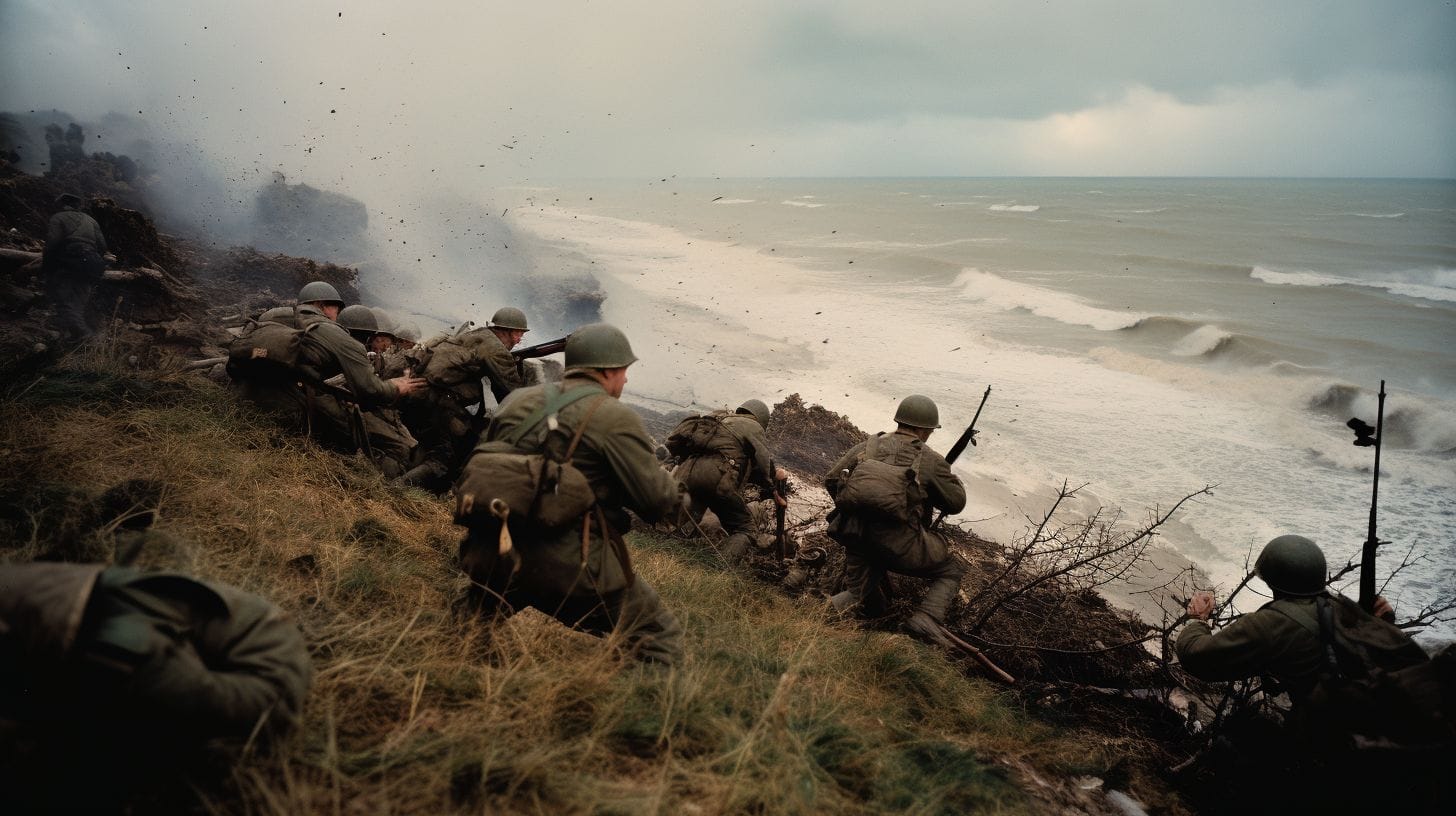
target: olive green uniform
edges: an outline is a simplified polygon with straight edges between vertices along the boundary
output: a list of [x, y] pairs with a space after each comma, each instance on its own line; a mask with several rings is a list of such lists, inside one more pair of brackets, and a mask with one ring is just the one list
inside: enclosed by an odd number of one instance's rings
[[86, 314], [93, 290], [106, 268], [107, 245], [100, 227], [90, 215], [76, 210], [64, 210], [53, 215], [48, 223], [47, 236], [42, 259], [45, 289], [56, 310], [56, 323], [61, 332], [72, 338], [83, 338], [93, 333]]
[[[510, 613], [531, 606], [567, 624], [600, 636], [617, 631], [638, 659], [672, 665], [682, 657], [682, 629], [647, 581], [633, 574], [622, 533], [630, 528], [629, 510], [650, 523], [682, 506], [681, 488], [660, 466], [638, 414], [608, 395], [596, 380], [582, 372], [569, 372], [559, 387], [565, 394], [581, 387], [599, 392], [569, 404], [557, 414], [559, 428], [553, 432], [542, 421], [516, 445], [520, 451], [541, 451], [549, 437], [564, 450], [569, 439], [592, 412], [571, 460], [591, 484], [599, 511], [556, 535], [514, 539], [520, 569], [512, 575], [512, 563], [498, 555], [499, 521], [474, 521], [461, 547], [461, 567], [473, 582], [473, 598], [483, 613]], [[499, 407], [476, 451], [499, 450], [505, 443], [499, 442], [545, 402], [547, 384], [513, 391]]]
[[[943, 537], [928, 528], [934, 509], [953, 515], [965, 507], [966, 490], [945, 459], [907, 431], [879, 434], [875, 459], [908, 468], [919, 458], [917, 473], [926, 495], [919, 517], [908, 526], [865, 517], [837, 508], [831, 515], [827, 533], [846, 549], [845, 581], [850, 603], [870, 617], [882, 615], [887, 601], [883, 589], [886, 571], [933, 579], [919, 607], [938, 621], [943, 621], [951, 600], [956, 596], [966, 566], [949, 551]], [[825, 485], [831, 497], [836, 497], [843, 482], [843, 472], [858, 463], [868, 445], [868, 440], [850, 449], [826, 474]]]
[[728, 414], [721, 418], [722, 432], [715, 436], [714, 451], [685, 457], [672, 474], [686, 486], [691, 498], [690, 513], [695, 522], [701, 519], [706, 510], [712, 510], [729, 536], [724, 545], [724, 554], [730, 559], [740, 558], [751, 544], [752, 517], [742, 493], [743, 488], [750, 480], [769, 491], [773, 491], [772, 455], [762, 426], [749, 414]]
[[[491, 391], [497, 402], [503, 401], [511, 392], [524, 386], [525, 382], [510, 351], [489, 328], [480, 328], [439, 340], [429, 347], [429, 360], [417, 374], [428, 381], [429, 387], [416, 398], [424, 404], [429, 418], [428, 427], [410, 427], [426, 450], [428, 457], [437, 461], [452, 480], [473, 447], [488, 415], [484, 409], [482, 379], [489, 382]], [[410, 409], [405, 414], [421, 413], [416, 409]], [[477, 406], [474, 416], [468, 409]]]
[[1206, 622], [1196, 619], [1190, 621], [1179, 634], [1175, 649], [1183, 668], [1196, 677], [1210, 681], [1227, 681], [1267, 675], [1277, 680], [1296, 702], [1301, 700], [1317, 682], [1323, 663], [1315, 598], [1282, 598], [1270, 602], [1214, 633]]
[[225, 585], [204, 583], [178, 574], [142, 572], [104, 565], [38, 562], [0, 566], [0, 637], [5, 659], [0, 661], [0, 687], [7, 710], [17, 705], [27, 718], [91, 721], [90, 727], [135, 725], [176, 737], [203, 739], [218, 737], [246, 738], [261, 726], [270, 732], [295, 723], [311, 681], [311, 662], [301, 633], [280, 609], [266, 600]]
[[[355, 417], [355, 407], [345, 405], [318, 387], [320, 383], [341, 375], [340, 384], [353, 395], [359, 408], [365, 410], [396, 403], [399, 394], [393, 384], [379, 378], [363, 346], [344, 329], [313, 306], [304, 303], [294, 309], [279, 307], [265, 312], [262, 318], [309, 329], [301, 336], [296, 376], [282, 378], [244, 379], [242, 383], [244, 397], [277, 416], [286, 425], [308, 433], [326, 444], [341, 450], [352, 451], [362, 447], [368, 434], [363, 416]], [[390, 423], [381, 422], [376, 429], [382, 433]], [[389, 451], [392, 447], [387, 441], [380, 449]]]

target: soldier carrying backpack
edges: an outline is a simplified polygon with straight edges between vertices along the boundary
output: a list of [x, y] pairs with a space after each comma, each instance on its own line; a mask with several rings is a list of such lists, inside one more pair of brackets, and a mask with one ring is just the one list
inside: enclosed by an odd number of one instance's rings
[[[1254, 573], [1270, 587], [1275, 599], [1214, 633], [1206, 622], [1215, 608], [1212, 593], [1197, 592], [1187, 606], [1190, 621], [1177, 638], [1176, 651], [1183, 668], [1198, 679], [1214, 681], [1264, 677], [1290, 696], [1289, 729], [1282, 735], [1263, 734], [1247, 751], [1261, 750], [1270, 758], [1251, 764], [1244, 775], [1273, 802], [1291, 801], [1310, 808], [1325, 795], [1328, 803], [1346, 809], [1367, 792], [1384, 809], [1397, 802], [1414, 806], [1414, 812], [1436, 812], [1456, 795], [1449, 774], [1456, 752], [1456, 649], [1448, 647], [1433, 659], [1393, 623], [1395, 613], [1385, 599], [1377, 597], [1373, 616], [1353, 601], [1326, 590], [1327, 575], [1325, 555], [1311, 539], [1296, 535], [1283, 535], [1269, 541], [1255, 563]], [[1436, 768], [1447, 764], [1446, 773], [1418, 773], [1418, 768]]]
[[723, 555], [731, 562], [742, 557], [751, 545], [752, 518], [742, 494], [744, 486], [751, 480], [773, 495], [777, 502], [785, 501], [774, 489], [774, 481], [787, 479], [787, 471], [771, 467], [772, 455], [764, 435], [770, 415], [767, 405], [759, 400], [750, 398], [732, 414], [722, 411], [684, 419], [666, 439], [666, 448], [681, 460], [673, 475], [685, 485], [691, 498], [689, 512], [694, 522], [699, 521], [706, 510], [712, 510], [729, 536], [723, 546]]
[[883, 615], [887, 601], [883, 589], [887, 571], [933, 580], [917, 610], [904, 624], [910, 632], [943, 645], [948, 643], [939, 628], [958, 589], [967, 565], [948, 549], [945, 539], [929, 525], [934, 509], [950, 514], [961, 512], [966, 502], [965, 488], [942, 456], [927, 447], [926, 440], [939, 425], [937, 405], [926, 396], [911, 395], [902, 400], [895, 415], [896, 431], [880, 434], [851, 448], [827, 473], [824, 485], [836, 503], [826, 532], [846, 549], [845, 590], [830, 598], [837, 611], [872, 617]]
[[565, 347], [566, 377], [560, 382], [515, 389], [502, 403], [466, 465], [457, 486], [456, 522], [469, 530], [460, 547], [460, 566], [472, 582], [466, 603], [484, 615], [508, 615], [530, 606], [571, 626], [602, 637], [615, 633], [631, 656], [646, 662], [674, 665], [682, 658], [682, 629], [651, 586], [633, 571], [623, 534], [631, 528], [629, 510], [649, 524], [681, 508], [683, 499], [680, 486], [660, 467], [638, 414], [617, 400], [627, 380], [627, 367], [637, 360], [623, 332], [607, 324], [593, 324], [574, 331]]
[[[365, 432], [348, 421], [348, 414], [334, 409], [324, 398], [333, 392], [324, 382], [339, 375], [354, 404], [362, 408], [391, 404], [425, 385], [422, 379], [404, 376], [382, 381], [376, 374], [361, 342], [350, 335], [349, 330], [335, 322], [344, 307], [336, 288], [326, 282], [316, 281], [303, 286], [299, 293], [297, 306], [272, 308], [251, 323], [229, 346], [228, 373], [241, 388], [244, 398], [279, 418], [284, 425], [309, 434], [327, 444], [351, 451], [364, 445]], [[376, 329], [371, 313], [361, 327]]]

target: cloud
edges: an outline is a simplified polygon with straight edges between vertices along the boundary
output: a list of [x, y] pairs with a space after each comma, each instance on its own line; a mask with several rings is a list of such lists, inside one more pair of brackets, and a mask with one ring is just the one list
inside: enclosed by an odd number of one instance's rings
[[276, 168], [293, 179], [379, 198], [440, 186], [463, 190], [534, 179], [568, 176], [1010, 174], [1452, 175], [1451, 125], [1456, 116], [1456, 5], [1436, 2], [1230, 2], [1201, 4], [1140, 0], [1100, 3], [923, 0], [890, 6], [869, 0], [786, 4], [775, 0], [670, 4], [631, 0], [609, 3], [296, 3], [261, 6], [211, 0], [79, 6], [36, 0], [13, 0], [0, 7], [0, 73], [25, 80], [0, 87], [0, 108], [61, 107], [82, 118], [136, 109], [156, 130], [202, 145], [236, 179], [262, 181]]

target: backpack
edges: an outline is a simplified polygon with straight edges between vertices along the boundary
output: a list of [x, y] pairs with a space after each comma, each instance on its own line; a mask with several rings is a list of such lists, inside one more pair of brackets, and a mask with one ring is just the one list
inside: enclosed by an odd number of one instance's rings
[[[501, 439], [483, 444], [468, 460], [456, 487], [457, 499], [455, 522], [463, 526], [504, 522], [518, 532], [554, 533], [578, 523], [595, 504], [595, 494], [584, 474], [572, 464], [571, 459], [592, 415], [607, 396], [596, 389], [585, 387], [562, 393], [555, 385], [546, 386], [544, 403]], [[556, 430], [556, 416], [564, 408], [594, 393], [602, 395], [588, 411], [575, 431], [566, 450], [559, 457], [549, 450], [527, 451], [518, 447], [523, 438], [543, 422], [547, 422], [552, 432]]]
[[926, 492], [918, 477], [918, 468], [924, 450], [923, 446], [918, 449], [914, 458], [908, 466], [899, 466], [877, 459], [880, 443], [884, 437], [876, 436], [869, 441], [835, 496], [836, 507], [846, 512], [879, 521], [916, 526], [920, 523]]
[[1449, 646], [1432, 658], [1400, 629], [1363, 611], [1358, 604], [1342, 596], [1317, 598], [1320, 637], [1326, 661], [1320, 677], [1301, 709], [1302, 727], [1311, 734], [1357, 748], [1421, 748], [1456, 745], [1456, 647]]
[[667, 437], [665, 444], [671, 454], [682, 459], [714, 453], [719, 453], [737, 448], [737, 441], [724, 425], [727, 412], [719, 411], [682, 420]]
[[278, 321], [259, 318], [250, 322], [243, 332], [227, 345], [228, 358], [227, 369], [234, 379], [262, 376], [296, 377], [303, 335], [321, 323], [313, 322], [301, 328]]

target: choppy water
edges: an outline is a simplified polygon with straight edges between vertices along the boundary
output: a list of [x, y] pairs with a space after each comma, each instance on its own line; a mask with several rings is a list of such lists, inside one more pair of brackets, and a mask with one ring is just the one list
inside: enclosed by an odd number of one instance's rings
[[1344, 421], [1354, 415], [1375, 423], [1375, 387], [1388, 381], [1379, 524], [1390, 564], [1411, 546], [1424, 560], [1397, 578], [1390, 593], [1407, 610], [1456, 591], [1456, 181], [1004, 179], [890, 180], [664, 180], [649, 183], [575, 182], [551, 188], [509, 191], [512, 229], [527, 236], [534, 264], [588, 266], [609, 292], [603, 314], [626, 329], [644, 361], [632, 369], [629, 392], [676, 405], [723, 405], [756, 395], [771, 402], [796, 391], [872, 429], [885, 427], [899, 397], [918, 391], [937, 399], [947, 429], [931, 443], [946, 449], [989, 383], [994, 390], [982, 419], [983, 443], [959, 464], [973, 491], [969, 517], [987, 534], [1010, 536], [1054, 485], [1088, 483], [1090, 499], [1123, 507], [1133, 516], [1210, 483], [1215, 495], [1186, 510], [1164, 540], [1227, 586], [1242, 575], [1246, 554], [1277, 533], [1300, 532], [1321, 542], [1333, 562], [1356, 556], [1366, 533], [1372, 453], [1353, 446]]

